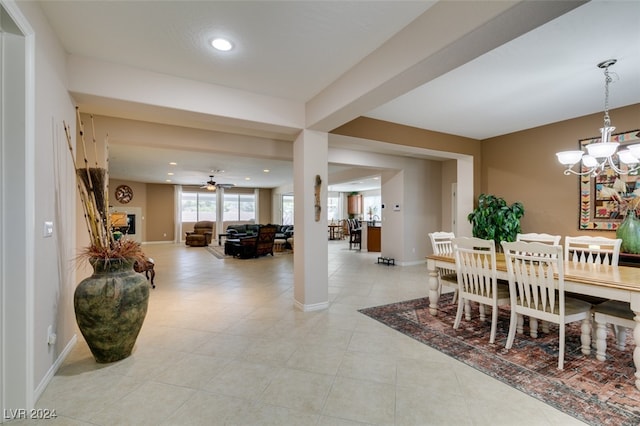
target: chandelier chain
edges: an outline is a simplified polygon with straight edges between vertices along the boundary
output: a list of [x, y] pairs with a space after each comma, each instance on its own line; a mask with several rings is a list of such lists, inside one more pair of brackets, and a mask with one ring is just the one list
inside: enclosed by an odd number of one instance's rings
[[609, 113], [609, 84], [613, 81], [609, 73], [609, 67], [607, 66], [604, 71], [605, 79], [605, 92], [604, 115], [604, 126], [609, 127], [611, 123]]

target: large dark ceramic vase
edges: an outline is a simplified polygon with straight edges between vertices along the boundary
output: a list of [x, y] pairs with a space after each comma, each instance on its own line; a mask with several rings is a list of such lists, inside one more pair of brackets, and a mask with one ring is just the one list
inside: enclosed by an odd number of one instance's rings
[[91, 259], [90, 262], [94, 269], [94, 273], [80, 282], [75, 291], [74, 298], [74, 305], [77, 323], [96, 361], [100, 363], [114, 362], [128, 357], [131, 353], [147, 312], [149, 293], [149, 284], [143, 275], [136, 273], [133, 269], [134, 260], [110, 259]]
[[634, 210], [629, 210], [625, 218], [616, 231], [616, 237], [622, 239], [621, 251], [626, 253], [639, 254], [640, 252], [640, 220], [637, 218]]

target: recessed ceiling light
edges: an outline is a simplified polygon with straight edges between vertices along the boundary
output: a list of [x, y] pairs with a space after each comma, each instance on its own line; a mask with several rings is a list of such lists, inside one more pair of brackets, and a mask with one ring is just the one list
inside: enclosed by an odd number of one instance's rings
[[173, 176], [175, 174], [173, 172], [169, 172], [167, 173], [169, 176]]
[[174, 166], [178, 164], [175, 162], [169, 162], [169, 166], [170, 165]]
[[232, 50], [233, 46], [231, 42], [223, 38], [217, 38], [213, 40], [212, 39], [211, 45], [216, 49], [220, 51], [227, 51]]
[[264, 173], [268, 173], [271, 171], [268, 169], [264, 169], [263, 171]]
[[248, 181], [252, 179], [249, 177], [245, 177], [245, 181]]
[[169, 183], [173, 181], [170, 179], [166, 179], [166, 183], [167, 182]]

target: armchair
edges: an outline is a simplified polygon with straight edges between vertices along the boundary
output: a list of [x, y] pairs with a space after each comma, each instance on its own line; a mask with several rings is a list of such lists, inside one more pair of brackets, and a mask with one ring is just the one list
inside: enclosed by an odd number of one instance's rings
[[208, 246], [211, 242], [213, 233], [213, 229], [214, 223], [211, 221], [199, 221], [194, 224], [194, 230], [191, 232], [186, 232], [186, 242], [185, 240], [187, 246], [201, 247]]

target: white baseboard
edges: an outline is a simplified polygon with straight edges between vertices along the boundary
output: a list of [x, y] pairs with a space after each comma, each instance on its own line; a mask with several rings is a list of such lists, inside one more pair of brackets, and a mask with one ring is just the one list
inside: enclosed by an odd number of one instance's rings
[[311, 304], [307, 305], [297, 301], [294, 301], [294, 307], [304, 312], [308, 312], [326, 309], [329, 307], [329, 302], [324, 302], [313, 304]]
[[38, 400], [62, 364], [73, 348], [77, 342], [77, 336], [75, 333], [64, 349], [50, 368], [45, 375], [34, 391], [34, 397], [33, 401], [38, 401]]
[[415, 261], [403, 262], [399, 262], [398, 265], [401, 266], [411, 266], [418, 265], [426, 263], [426, 260], [417, 260]]

